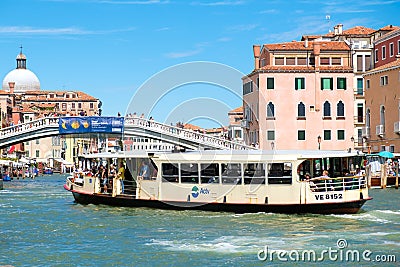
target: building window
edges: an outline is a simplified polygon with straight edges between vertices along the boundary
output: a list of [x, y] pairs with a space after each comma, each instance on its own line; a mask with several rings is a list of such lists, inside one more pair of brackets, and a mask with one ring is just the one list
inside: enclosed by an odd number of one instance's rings
[[382, 60], [386, 59], [386, 46], [382, 46]]
[[357, 71], [361, 72], [362, 70], [363, 72], [363, 56], [361, 55], [357, 55]]
[[359, 95], [363, 95], [363, 79], [361, 78], [357, 78], [357, 94]]
[[249, 94], [249, 93], [253, 92], [253, 84], [251, 80], [250, 82], [244, 83], [243, 86], [243, 95]]
[[323, 90], [328, 89], [333, 90], [333, 78], [321, 78], [321, 90]]
[[75, 103], [71, 103], [72, 110], [73, 109], [75, 109]]
[[345, 140], [345, 131], [343, 130], [338, 130], [337, 133], [337, 139], [340, 140]]
[[328, 57], [321, 57], [320, 60], [320, 65], [329, 65], [330, 63], [330, 58]]
[[323, 116], [326, 117], [330, 117], [331, 115], [331, 110], [330, 103], [327, 101], [326, 100], [323, 106]]
[[307, 61], [306, 58], [297, 58], [297, 65], [307, 65]]
[[344, 117], [344, 103], [341, 101], [339, 101], [337, 105], [337, 116], [340, 117]]
[[258, 92], [259, 88], [259, 77], [257, 77], [256, 80], [256, 89]]
[[370, 80], [366, 80], [366, 89], [370, 89]]
[[389, 152], [394, 153], [395, 152], [395, 148], [394, 145], [390, 145], [389, 148]]
[[397, 54], [400, 54], [400, 40], [398, 40], [398, 45], [397, 43], [398, 50]]
[[82, 107], [82, 103], [78, 103], [78, 108], [81, 109]]
[[295, 90], [305, 89], [305, 78], [295, 78]]
[[305, 117], [305, 106], [303, 102], [300, 102], [298, 105], [298, 117]]
[[298, 130], [298, 140], [305, 140], [305, 130]]
[[62, 103], [62, 110], [66, 110], [67, 108], [67, 104], [66, 103]]
[[274, 78], [272, 77], [268, 77], [267, 80], [267, 89], [274, 89]]
[[362, 123], [363, 121], [363, 113], [364, 115], [363, 109], [363, 105], [362, 103], [358, 103], [357, 106], [357, 121], [358, 123]]
[[90, 103], [90, 109], [93, 109], [94, 108], [94, 104], [92, 103]]
[[40, 144], [40, 139], [36, 139], [36, 144]]
[[295, 65], [295, 58], [294, 57], [292, 58], [286, 58], [286, 65]]
[[268, 130], [267, 133], [267, 140], [275, 140], [275, 131], [273, 130]]
[[272, 118], [276, 117], [274, 115], [274, 104], [271, 102], [269, 102], [267, 106], [267, 118]]
[[394, 43], [390, 43], [389, 45], [389, 49], [390, 57], [393, 57], [394, 55]]
[[387, 85], [388, 83], [388, 77], [386, 74], [385, 76], [381, 76], [380, 79], [380, 85], [383, 86]]
[[378, 49], [375, 49], [375, 62], [378, 62], [379, 58], [378, 57]]
[[337, 89], [346, 89], [346, 78], [340, 77], [338, 77], [337, 80]]
[[371, 64], [372, 66], [371, 61], [371, 56], [369, 55], [365, 55], [365, 71], [367, 71], [371, 69], [372, 68]]
[[334, 57], [332, 58], [331, 59], [331, 64], [334, 65], [342, 65], [341, 62], [341, 58], [340, 57], [338, 58]]
[[331, 140], [331, 130], [324, 130], [324, 140]]
[[40, 156], [40, 150], [36, 150], [35, 152], [36, 158], [39, 158]]
[[284, 58], [282, 57], [277, 58], [279, 57], [275, 58], [275, 65], [284, 65]]

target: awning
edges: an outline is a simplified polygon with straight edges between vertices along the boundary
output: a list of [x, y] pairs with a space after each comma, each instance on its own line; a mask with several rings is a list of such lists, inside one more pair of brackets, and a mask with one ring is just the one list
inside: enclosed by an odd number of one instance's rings
[[74, 166], [74, 163], [69, 162], [61, 158], [54, 158], [55, 161], [59, 162], [68, 167], [70, 166]]

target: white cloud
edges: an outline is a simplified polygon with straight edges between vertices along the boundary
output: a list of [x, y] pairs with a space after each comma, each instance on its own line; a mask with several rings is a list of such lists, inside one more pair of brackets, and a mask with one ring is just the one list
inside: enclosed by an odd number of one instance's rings
[[168, 58], [180, 58], [189, 57], [198, 54], [203, 50], [199, 49], [195, 49], [193, 50], [188, 51], [174, 52], [167, 53], [164, 55]]
[[228, 42], [232, 40], [231, 38], [227, 37], [222, 37], [220, 38], [219, 39], [218, 37], [217, 42]]
[[19, 26], [2, 26], [4, 27], [0, 27], [0, 33], [6, 33], [17, 34], [21, 33], [26, 34], [42, 34], [49, 35], [66, 34], [73, 35], [86, 34], [90, 33], [90, 32], [75, 28], [38, 28]]
[[90, 2], [94, 2], [104, 4], [108, 4], [127, 5], [142, 5], [161, 4], [165, 4], [169, 3], [169, 1], [151, 0], [147, 0], [139, 1], [141, 0], [135, 1], [129, 1], [111, 0], [95, 0]]
[[274, 9], [270, 9], [266, 10], [263, 10], [259, 11], [259, 14], [273, 14], [278, 13], [278, 10]]
[[101, 30], [97, 31], [84, 30], [77, 28], [72, 27], [60, 28], [38, 28], [26, 26], [4, 26], [0, 28], [0, 34], [19, 34], [42, 35], [79, 35], [102, 34], [107, 34], [119, 32], [123, 32], [132, 31], [137, 28], [133, 27], [122, 29]]
[[229, 27], [229, 30], [236, 31], [249, 31], [254, 29], [259, 25], [255, 24], [243, 24], [241, 25], [236, 25]]
[[156, 31], [166, 31], [171, 29], [168, 27], [162, 27], [155, 30]]
[[235, 1], [223, 0], [223, 1], [205, 2], [195, 2], [191, 3], [194, 5], [211, 6], [232, 6], [241, 5], [245, 3], [244, 1], [240, 1], [240, 0]]

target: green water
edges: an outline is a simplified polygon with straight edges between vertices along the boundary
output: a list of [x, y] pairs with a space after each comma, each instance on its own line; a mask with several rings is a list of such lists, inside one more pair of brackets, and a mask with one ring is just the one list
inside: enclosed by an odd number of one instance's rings
[[[345, 239], [347, 246], [341, 250], [372, 251], [371, 262], [361, 260], [356, 263], [338, 259], [332, 260], [326, 254], [323, 260], [310, 264], [316, 266], [335, 266], [347, 264], [367, 266], [374, 266], [378, 264], [373, 257], [382, 255], [395, 256], [398, 263], [400, 259], [400, 190], [390, 189], [373, 189], [370, 193], [374, 199], [366, 204], [358, 215], [295, 215], [273, 214], [248, 214], [216, 213], [196, 211], [170, 211], [141, 208], [123, 208], [89, 205], [85, 206], [74, 203], [72, 195], [62, 188], [66, 176], [54, 175], [39, 177], [35, 180], [16, 180], [4, 183], [4, 190], [0, 190], [0, 265], [27, 266], [224, 266], [310, 265], [308, 261], [292, 260], [286, 255], [287, 262], [274, 258], [263, 261], [258, 259], [259, 252], [267, 246], [269, 250], [297, 251], [312, 250], [318, 253], [327, 248], [338, 249], [337, 244], [338, 239]], [[383, 266], [398, 266], [392, 259]]]

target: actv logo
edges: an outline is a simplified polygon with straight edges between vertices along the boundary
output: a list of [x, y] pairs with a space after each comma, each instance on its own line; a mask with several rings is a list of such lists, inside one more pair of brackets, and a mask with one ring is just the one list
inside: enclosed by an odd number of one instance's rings
[[192, 187], [191, 193], [192, 197], [196, 198], [201, 194], [210, 194], [210, 190], [206, 188], [200, 188], [200, 190], [197, 186], [193, 186], [195, 187]]

